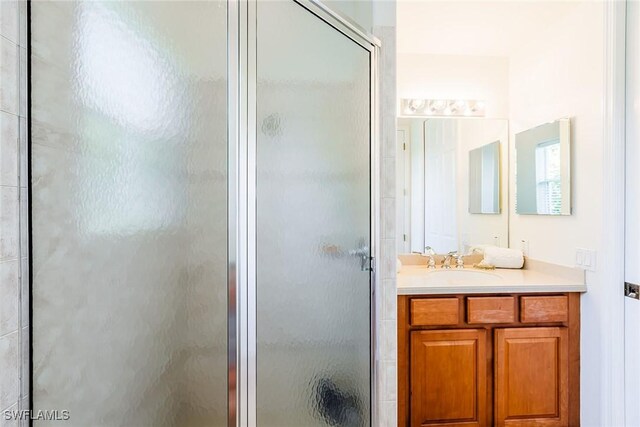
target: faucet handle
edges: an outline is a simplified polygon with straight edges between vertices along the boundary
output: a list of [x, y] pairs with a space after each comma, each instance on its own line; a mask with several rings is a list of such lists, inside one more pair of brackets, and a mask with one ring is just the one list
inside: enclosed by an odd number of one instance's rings
[[464, 255], [460, 254], [453, 255], [453, 256], [456, 260], [456, 268], [459, 269], [464, 269]]

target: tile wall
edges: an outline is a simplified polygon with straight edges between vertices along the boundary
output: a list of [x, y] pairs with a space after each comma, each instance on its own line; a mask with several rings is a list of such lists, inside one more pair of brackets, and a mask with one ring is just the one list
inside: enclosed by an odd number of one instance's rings
[[382, 427], [395, 427], [397, 420], [397, 401], [396, 397], [397, 379], [396, 272], [396, 213], [395, 170], [396, 154], [396, 31], [395, 26], [374, 26], [374, 33], [382, 42], [379, 61], [379, 80], [380, 144], [381, 149], [380, 162], [380, 218], [381, 248], [378, 269], [381, 278], [376, 299], [377, 321], [377, 387], [378, 424]]
[[[26, 1], [1, 0], [0, 5], [0, 415], [6, 410], [28, 410], [29, 376], [29, 333], [28, 272], [27, 215], [27, 123], [26, 68], [27, 62], [26, 47], [27, 43], [26, 26]], [[17, 420], [7, 421], [4, 416], [0, 416], [0, 426], [17, 426], [21, 423]]]

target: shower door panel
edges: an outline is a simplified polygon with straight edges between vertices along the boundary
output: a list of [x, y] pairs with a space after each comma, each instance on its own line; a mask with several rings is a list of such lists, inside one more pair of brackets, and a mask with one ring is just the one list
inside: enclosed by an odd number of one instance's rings
[[70, 418], [64, 426], [208, 426], [227, 426], [227, 6], [225, 1], [37, 1], [31, 3], [31, 139], [33, 346], [33, 410], [68, 410]]
[[371, 198], [371, 53], [299, 4], [292, 1], [257, 2], [256, 93], [256, 279], [256, 424], [262, 427], [309, 426], [362, 426], [370, 424], [370, 324], [371, 274], [370, 270]]

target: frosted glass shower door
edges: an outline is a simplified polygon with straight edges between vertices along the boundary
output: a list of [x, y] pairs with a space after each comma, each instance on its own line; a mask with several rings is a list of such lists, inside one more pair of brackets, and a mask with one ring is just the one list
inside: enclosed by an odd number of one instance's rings
[[370, 285], [369, 257], [371, 224], [370, 195], [370, 79], [371, 53], [294, 1], [273, 2], [257, 2], [256, 176], [256, 254], [257, 358], [256, 407], [257, 425], [262, 427], [307, 426], [362, 426], [370, 424]]
[[227, 1], [85, 1], [35, 1], [31, 3], [32, 261], [33, 410], [69, 410], [70, 420], [61, 423], [36, 421], [36, 425], [62, 424], [66, 427], [109, 426], [161, 427], [227, 426]]

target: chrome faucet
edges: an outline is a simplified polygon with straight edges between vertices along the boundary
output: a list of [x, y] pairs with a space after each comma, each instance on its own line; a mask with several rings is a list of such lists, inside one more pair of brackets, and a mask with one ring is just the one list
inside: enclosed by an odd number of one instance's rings
[[429, 259], [427, 265], [428, 270], [429, 269], [434, 269], [436, 268], [435, 255], [436, 255], [434, 250], [429, 246], [425, 246], [424, 252], [423, 253], [414, 251], [413, 253], [418, 254], [422, 256], [430, 258]]
[[434, 256], [436, 255], [435, 252], [431, 246], [426, 246], [425, 248], [425, 252], [429, 258], [427, 268], [430, 269], [434, 269], [436, 268], [436, 264]]
[[464, 269], [464, 255], [461, 254], [457, 254], [453, 256], [456, 260], [456, 269]]
[[446, 269], [450, 269], [451, 267], [451, 259], [454, 258], [458, 257], [458, 255], [456, 251], [451, 251], [446, 254], [443, 259], [441, 268]]

